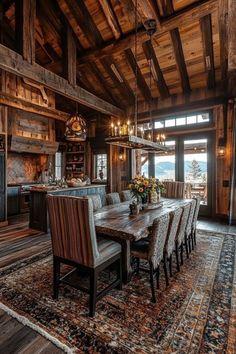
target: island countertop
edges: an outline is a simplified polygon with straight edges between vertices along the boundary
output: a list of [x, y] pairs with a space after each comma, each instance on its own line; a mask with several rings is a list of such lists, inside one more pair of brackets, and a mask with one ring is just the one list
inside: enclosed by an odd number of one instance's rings
[[88, 196], [94, 194], [99, 194], [101, 198], [103, 206], [105, 203], [106, 185], [90, 184], [92, 185], [88, 185], [79, 187], [72, 187], [56, 189], [51, 189], [50, 186], [45, 186], [45, 188], [37, 186], [31, 188], [30, 193], [30, 220], [29, 227], [35, 229], [40, 230], [48, 233], [49, 227], [47, 207], [47, 196], [48, 194], [69, 196], [80, 197]]
[[53, 193], [63, 192], [70, 191], [87, 189], [96, 188], [103, 188], [107, 186], [103, 185], [91, 184], [89, 185], [82, 186], [76, 187], [59, 188], [55, 188], [54, 186], [47, 186], [43, 187], [37, 186], [31, 188], [30, 192], [48, 193], [52, 194]]

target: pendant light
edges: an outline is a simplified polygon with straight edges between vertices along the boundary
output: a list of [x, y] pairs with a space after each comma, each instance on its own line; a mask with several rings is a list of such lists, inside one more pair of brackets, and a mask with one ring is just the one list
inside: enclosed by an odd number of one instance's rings
[[[130, 125], [130, 119], [129, 121], [122, 123], [119, 119], [115, 125], [114, 118], [111, 123], [110, 136], [104, 140], [107, 142], [105, 143], [131, 149], [140, 149], [153, 152], [162, 150], [163, 151], [167, 150], [166, 146], [162, 143], [153, 141], [153, 125], [152, 128], [152, 134], [151, 139], [144, 139], [143, 134], [145, 132], [141, 132], [141, 137], [138, 136], [138, 74], [137, 51], [137, 35], [138, 23], [137, 4], [137, 0], [135, 0], [135, 33], [134, 54], [135, 60], [135, 87], [134, 94], [135, 98], [134, 107], [134, 126]], [[153, 18], [145, 22], [145, 28], [147, 29], [147, 33], [151, 36], [156, 30], [156, 22]], [[152, 101], [150, 101], [150, 113], [151, 111], [151, 107]], [[150, 76], [151, 74], [151, 65], [150, 67]]]
[[70, 117], [66, 122], [66, 129], [65, 136], [66, 140], [76, 142], [81, 142], [86, 140], [86, 132], [87, 134], [86, 122], [82, 115], [78, 113], [78, 104], [76, 101], [76, 113], [70, 116]]

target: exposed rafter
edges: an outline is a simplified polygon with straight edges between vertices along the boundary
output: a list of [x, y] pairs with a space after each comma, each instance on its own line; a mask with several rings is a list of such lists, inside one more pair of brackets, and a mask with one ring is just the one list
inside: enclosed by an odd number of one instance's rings
[[214, 58], [213, 47], [212, 30], [211, 15], [207, 15], [200, 19], [201, 30], [202, 34], [203, 49], [205, 62], [205, 66], [207, 74], [207, 86], [209, 89], [214, 88], [215, 84], [215, 77]]
[[183, 92], [183, 93], [187, 93], [191, 90], [185, 60], [182, 46], [179, 30], [176, 28], [170, 31], [173, 49], [174, 51], [177, 68], [181, 79], [181, 84]]
[[220, 53], [221, 73], [221, 78], [223, 79], [227, 76], [228, 66], [228, 34], [227, 30], [228, 20], [228, 0], [219, 0], [219, 29], [220, 49]]
[[151, 69], [153, 78], [157, 85], [161, 96], [163, 98], [165, 98], [169, 96], [169, 91], [167, 86], [157, 58], [154, 49], [150, 40], [149, 40], [143, 43], [143, 49], [146, 57], [149, 62], [151, 59]]
[[116, 16], [110, 4], [109, 0], [99, 0], [99, 2], [104, 14], [111, 29], [115, 38], [118, 39], [119, 39], [122, 33], [119, 23], [117, 20]]

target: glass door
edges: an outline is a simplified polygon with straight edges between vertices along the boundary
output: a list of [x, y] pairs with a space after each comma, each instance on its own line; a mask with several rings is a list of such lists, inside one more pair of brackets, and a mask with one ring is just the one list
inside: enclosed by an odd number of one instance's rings
[[210, 214], [211, 204], [211, 188], [210, 190], [211, 183], [209, 183], [211, 180], [209, 164], [210, 165], [208, 146], [209, 146], [209, 139], [207, 137], [199, 139], [184, 139], [184, 182], [189, 185], [189, 192], [191, 197], [199, 196], [201, 200], [201, 211], [205, 214]]

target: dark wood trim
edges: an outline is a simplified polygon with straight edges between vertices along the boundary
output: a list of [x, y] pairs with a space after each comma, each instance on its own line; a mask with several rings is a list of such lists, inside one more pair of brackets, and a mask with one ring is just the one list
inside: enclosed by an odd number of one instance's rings
[[220, 48], [220, 57], [221, 75], [221, 79], [225, 79], [227, 77], [228, 65], [228, 33], [227, 29], [228, 19], [228, 0], [219, 0], [219, 28]]

